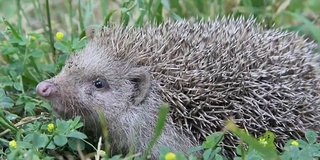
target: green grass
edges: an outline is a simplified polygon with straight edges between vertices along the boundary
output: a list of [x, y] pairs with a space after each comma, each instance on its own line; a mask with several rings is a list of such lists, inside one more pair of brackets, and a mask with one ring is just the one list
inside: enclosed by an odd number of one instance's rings
[[[35, 86], [42, 80], [53, 76], [59, 72], [69, 54], [82, 48], [86, 43], [84, 36], [85, 28], [120, 23], [125, 25], [142, 26], [147, 22], [153, 22], [158, 24], [169, 19], [178, 20], [182, 19], [203, 20], [215, 19], [218, 15], [246, 16], [254, 15], [266, 28], [275, 27], [290, 31], [296, 31], [312, 40], [320, 43], [320, 0], [314, 0], [258, 0], [175, 0], [102, 0], [98, 1], [92, 0], [59, 0], [55, 1], [43, 0], [18, 0], [12, 1], [0, 0], [0, 58], [1, 67], [0, 72], [0, 159], [20, 159], [52, 159], [55, 154], [69, 154], [74, 157], [84, 158], [88, 143], [84, 134], [75, 130], [83, 126], [79, 119], [66, 121], [62, 120], [54, 120], [54, 115], [50, 104], [35, 95]], [[299, 140], [300, 148], [291, 145], [291, 141], [289, 141], [281, 158], [287, 159], [291, 156], [295, 157], [304, 156], [313, 151], [318, 154], [319, 144], [314, 143], [314, 132], [306, 132], [306, 141]], [[203, 159], [222, 158], [218, 153], [221, 149], [218, 145], [220, 137], [223, 133], [218, 132], [211, 136], [207, 140], [200, 148], [205, 150]], [[264, 152], [265, 148], [259, 144], [257, 140], [241, 132], [230, 125], [228, 129], [261, 152], [261, 156], [273, 154], [276, 160], [279, 155], [274, 153], [273, 146], [268, 146], [269, 152]], [[259, 159], [251, 149], [246, 154], [239, 145], [239, 153], [243, 159]], [[58, 31], [64, 33], [64, 38], [60, 41], [55, 40], [55, 35]], [[9, 148], [9, 142], [13, 140], [17, 141], [17, 149]], [[195, 157], [187, 157], [177, 152], [178, 159], [192, 159]], [[49, 131], [47, 126], [52, 123], [56, 126], [54, 131]], [[164, 149], [159, 159], [164, 159], [164, 155], [170, 150]], [[133, 153], [130, 157], [143, 157]], [[91, 148], [97, 148], [97, 144], [91, 144]], [[91, 156], [96, 153], [91, 152], [86, 155]], [[103, 154], [108, 155], [107, 149]], [[79, 145], [81, 152], [75, 143]]]

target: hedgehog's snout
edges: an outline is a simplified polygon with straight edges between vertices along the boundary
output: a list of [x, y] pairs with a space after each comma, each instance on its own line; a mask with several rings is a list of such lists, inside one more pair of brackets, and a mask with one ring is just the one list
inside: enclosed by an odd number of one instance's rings
[[50, 95], [51, 97], [54, 91], [54, 86], [51, 82], [47, 81], [43, 81], [39, 83], [36, 88], [36, 93], [40, 96], [47, 99], [48, 97], [49, 99]]

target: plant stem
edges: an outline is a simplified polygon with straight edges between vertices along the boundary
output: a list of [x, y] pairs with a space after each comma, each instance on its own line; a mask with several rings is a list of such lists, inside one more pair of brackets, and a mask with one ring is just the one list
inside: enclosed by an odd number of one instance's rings
[[42, 151], [42, 153], [43, 155], [45, 151], [48, 146], [53, 139], [54, 137], [54, 135], [52, 135], [49, 140], [46, 144]]
[[84, 30], [84, 21], [82, 16], [81, 7], [81, 1], [79, 0], [78, 1], [79, 6], [78, 4], [79, 19], [80, 27], [80, 31]]
[[17, 7], [18, 21], [18, 27], [20, 31], [22, 28], [22, 26], [21, 21], [22, 21], [21, 18], [22, 20], [20, 12], [21, 10], [21, 4], [20, 0], [15, 1], [17, 2]]
[[72, 22], [73, 13], [72, 10], [73, 12], [72, 5], [72, 0], [69, 0], [69, 17], [70, 29], [71, 37], [71, 41], [73, 41], [73, 33], [72, 35], [73, 31], [73, 27]]
[[47, 16], [48, 26], [49, 30], [48, 32], [50, 39], [50, 44], [53, 56], [54, 62], [56, 59], [55, 49], [54, 46], [54, 42], [52, 34], [51, 20], [50, 15], [49, 4], [48, 0], [46, 0], [46, 4]]

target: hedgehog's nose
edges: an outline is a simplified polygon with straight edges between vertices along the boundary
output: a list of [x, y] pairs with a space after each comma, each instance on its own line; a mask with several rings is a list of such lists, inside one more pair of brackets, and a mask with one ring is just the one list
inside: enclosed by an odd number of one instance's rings
[[38, 95], [44, 98], [46, 98], [50, 96], [53, 90], [53, 86], [52, 83], [51, 83], [47, 81], [43, 81], [39, 83], [36, 88], [36, 91]]

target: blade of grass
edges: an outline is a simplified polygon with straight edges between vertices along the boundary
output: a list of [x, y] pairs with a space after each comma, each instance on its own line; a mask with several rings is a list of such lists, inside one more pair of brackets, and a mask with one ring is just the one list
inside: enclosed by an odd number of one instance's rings
[[50, 1], [46, 0], [46, 4], [47, 18], [49, 31], [48, 32], [50, 40], [50, 44], [53, 55], [54, 61], [55, 61], [57, 57], [56, 57], [54, 45], [54, 41], [52, 33], [51, 19], [50, 15], [49, 2]]
[[18, 27], [20, 31], [22, 28], [21, 20], [22, 22], [22, 20], [20, 12], [21, 10], [21, 4], [20, 0], [16, 0], [17, 5], [17, 9], [18, 21]]
[[162, 3], [161, 9], [161, 22], [163, 21], [162, 12], [163, 9], [162, 8], [164, 8], [169, 11], [171, 17], [176, 20], [181, 20], [182, 18], [177, 14], [173, 11], [171, 10], [170, 3], [169, 4], [168, 0], [161, 0], [161, 5]]
[[109, 25], [111, 16], [112, 16], [115, 11], [116, 13], [116, 10], [113, 10], [109, 12], [104, 19], [104, 25], [107, 26]]
[[84, 7], [83, 6], [84, 10], [84, 17], [83, 15], [84, 19], [83, 17], [84, 21], [83, 19], [84, 23], [84, 27], [85, 27], [89, 24], [93, 24], [91, 23], [95, 20], [94, 7], [94, 2], [96, 1], [92, 0], [88, 0]]
[[146, 159], [148, 155], [151, 151], [153, 147], [156, 143], [162, 132], [166, 121], [166, 117], [169, 110], [169, 108], [168, 104], [165, 104], [160, 107], [159, 115], [157, 123], [155, 130], [155, 133], [149, 144], [147, 149], [144, 153], [142, 157], [142, 160]]
[[[156, 24], [160, 24], [163, 20], [163, 15], [162, 17], [163, 11], [162, 13], [163, 9], [163, 5], [162, 0], [161, 1], [159, 0], [156, 2], [157, 6], [156, 4], [155, 14], [154, 14], [155, 16]], [[169, 7], [168, 9], [170, 9]]]
[[110, 145], [108, 140], [109, 140], [108, 130], [108, 126], [106, 125], [108, 125], [106, 121], [105, 114], [104, 116], [102, 107], [99, 107], [99, 117], [102, 130], [103, 140], [104, 138], [105, 152], [105, 157], [109, 157], [109, 155]]
[[18, 128], [8, 120], [5, 116], [1, 110], [0, 112], [0, 124], [11, 130], [11, 131], [16, 132], [18, 131]]
[[14, 27], [4, 18], [3, 19], [3, 20], [5, 23], [10, 29], [13, 35], [18, 39], [22, 41], [22, 39]]
[[100, 5], [102, 14], [104, 17], [107, 13], [107, 9], [108, 3], [107, 5], [108, 1], [104, 0], [100, 0]]
[[84, 21], [82, 16], [82, 12], [81, 7], [82, 9], [81, 5], [81, 1], [79, 0], [78, 1], [78, 9], [79, 19], [80, 29], [81, 31], [84, 30]]
[[[73, 14], [72, 1], [73, 0], [70, 0], [68, 1], [69, 7], [69, 17], [70, 29], [70, 33], [74, 33], [73, 30], [72, 23], [73, 25], [72, 20]], [[73, 41], [73, 34], [69, 34], [71, 35], [71, 41]]]
[[288, 11], [285, 11], [283, 12], [291, 16], [304, 23], [308, 29], [309, 29], [311, 33], [318, 43], [320, 43], [320, 29], [319, 29], [309, 20], [304, 16], [303, 15]]
[[142, 26], [143, 24], [144, 18], [147, 12], [147, 11], [146, 7], [145, 2], [144, 2], [141, 0], [137, 0], [137, 4], [140, 12], [140, 16], [139, 14], [138, 18], [135, 23], [135, 26]]
[[46, 26], [44, 21], [44, 17], [42, 15], [41, 8], [40, 10], [39, 4], [39, 0], [32, 0], [32, 3], [34, 8], [34, 12], [38, 20], [40, 21], [42, 29], [46, 32], [47, 31]]

